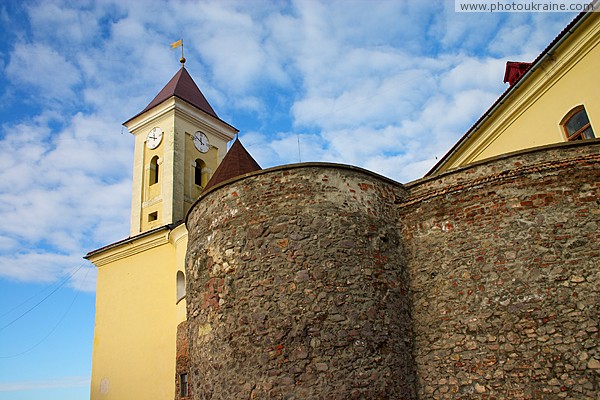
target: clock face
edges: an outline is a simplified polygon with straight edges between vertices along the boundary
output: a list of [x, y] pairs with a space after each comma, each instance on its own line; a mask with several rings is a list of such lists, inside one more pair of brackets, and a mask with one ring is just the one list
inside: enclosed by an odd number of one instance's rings
[[207, 137], [203, 132], [197, 131], [193, 136], [194, 145], [200, 152], [204, 153], [208, 152], [208, 151], [210, 147], [209, 141]]
[[151, 129], [147, 137], [146, 144], [149, 149], [153, 149], [157, 148], [160, 143], [161, 143], [163, 135], [163, 133], [161, 129], [157, 127], [156, 127], [152, 129]]

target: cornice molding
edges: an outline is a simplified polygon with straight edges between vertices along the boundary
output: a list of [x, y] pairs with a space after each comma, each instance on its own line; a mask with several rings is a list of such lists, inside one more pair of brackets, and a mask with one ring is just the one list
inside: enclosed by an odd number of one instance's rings
[[175, 108], [175, 101], [176, 97], [171, 97], [171, 98], [163, 102], [149, 110], [137, 116], [131, 120], [124, 124], [128, 129], [131, 133], [135, 135], [142, 131], [149, 125], [165, 115], [171, 111]]
[[173, 245], [177, 246], [183, 239], [187, 239], [188, 235], [187, 226], [186, 228], [185, 224], [180, 224], [171, 231], [169, 236], [169, 240]]
[[172, 229], [163, 229], [152, 234], [135, 237], [107, 246], [106, 250], [99, 250], [98, 252], [86, 257], [88, 259], [95, 265], [99, 267], [103, 266], [140, 253], [163, 245], [169, 242], [169, 237]]
[[[195, 112], [187, 103], [183, 104], [178, 104], [174, 107], [175, 113], [175, 117], [196, 126], [202, 127], [206, 132], [204, 133], [209, 133], [218, 138], [227, 142], [233, 139], [237, 130], [229, 125], [219, 120], [212, 118], [208, 118], [202, 113]], [[189, 134], [193, 134], [195, 132], [188, 132]]]
[[125, 125], [131, 133], [135, 135], [146, 130], [157, 120], [172, 112], [174, 117], [180, 118], [192, 124], [205, 127], [214, 135], [227, 141], [232, 140], [234, 136], [238, 131], [237, 129], [223, 121], [208, 114], [198, 109], [184, 100], [174, 96], [129, 121]]

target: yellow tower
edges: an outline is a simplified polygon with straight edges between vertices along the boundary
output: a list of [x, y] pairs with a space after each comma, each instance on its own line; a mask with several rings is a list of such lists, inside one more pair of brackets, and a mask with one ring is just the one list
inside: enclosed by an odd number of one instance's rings
[[178, 72], [148, 105], [144, 110], [124, 123], [135, 137], [134, 169], [132, 197], [131, 236], [162, 226], [175, 223], [182, 220], [191, 205], [199, 195], [225, 153], [227, 142], [232, 140], [237, 130], [220, 119], [202, 94], [183, 65]]
[[96, 298], [96, 313], [92, 368], [91, 399], [168, 399], [175, 397], [177, 326], [186, 320], [185, 281], [184, 261], [187, 244], [187, 230], [182, 221], [192, 202], [198, 197], [225, 155], [228, 141], [233, 138], [237, 130], [219, 118], [183, 66], [145, 109], [124, 123], [135, 138], [131, 222], [130, 237], [90, 252], [85, 256], [98, 267]]

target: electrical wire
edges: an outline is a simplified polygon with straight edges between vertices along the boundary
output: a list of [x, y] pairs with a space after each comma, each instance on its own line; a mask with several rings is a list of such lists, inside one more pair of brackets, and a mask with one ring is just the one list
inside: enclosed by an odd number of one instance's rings
[[[40, 305], [60, 289], [72, 277], [84, 266], [83, 261], [73, 272], [60, 282], [58, 286], [47, 295], [34, 305], [14, 319], [0, 328], [0, 332], [7, 328], [28, 314]], [[1, 316], [6, 315], [27, 302], [41, 293], [47, 289], [42, 290], [42, 291], [26, 300], [6, 313]]]
[[[42, 289], [36, 293], [24, 300], [20, 303], [14, 306], [10, 309], [1, 314], [0, 315], [0, 319], [10, 314], [14, 311], [51, 288], [55, 285], [55, 282], [46, 286]], [[62, 285], [72, 277], [86, 262], [81, 262], [78, 266], [74, 267], [72, 271], [67, 274], [63, 280], [59, 282], [59, 286]]]
[[[88, 269], [82, 283], [76, 291], [75, 295], [73, 299], [66, 310], [58, 321], [52, 329], [42, 339], [32, 346], [21, 352], [13, 355], [5, 356], [0, 355], [0, 359], [6, 359], [18, 357], [31, 351], [35, 349], [49, 338], [57, 329], [64, 320], [70, 311], [79, 295], [81, 291], [80, 287], [81, 288], [86, 281], [89, 273], [91, 269]], [[83, 267], [83, 263], [77, 270], [76, 272]], [[30, 309], [28, 312], [32, 310]]]

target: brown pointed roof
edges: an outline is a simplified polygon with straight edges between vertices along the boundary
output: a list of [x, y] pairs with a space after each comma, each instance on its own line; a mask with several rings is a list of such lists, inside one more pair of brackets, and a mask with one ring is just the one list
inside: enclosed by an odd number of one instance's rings
[[239, 139], [236, 138], [234, 142], [204, 189], [205, 192], [210, 188], [222, 182], [250, 172], [257, 171], [262, 169], [259, 165], [248, 152], [241, 143]]
[[124, 123], [131, 121], [131, 120], [174, 96], [179, 98], [189, 103], [204, 112], [216, 118], [219, 118], [191, 77], [183, 65], [180, 69], [156, 96], [142, 111]]

